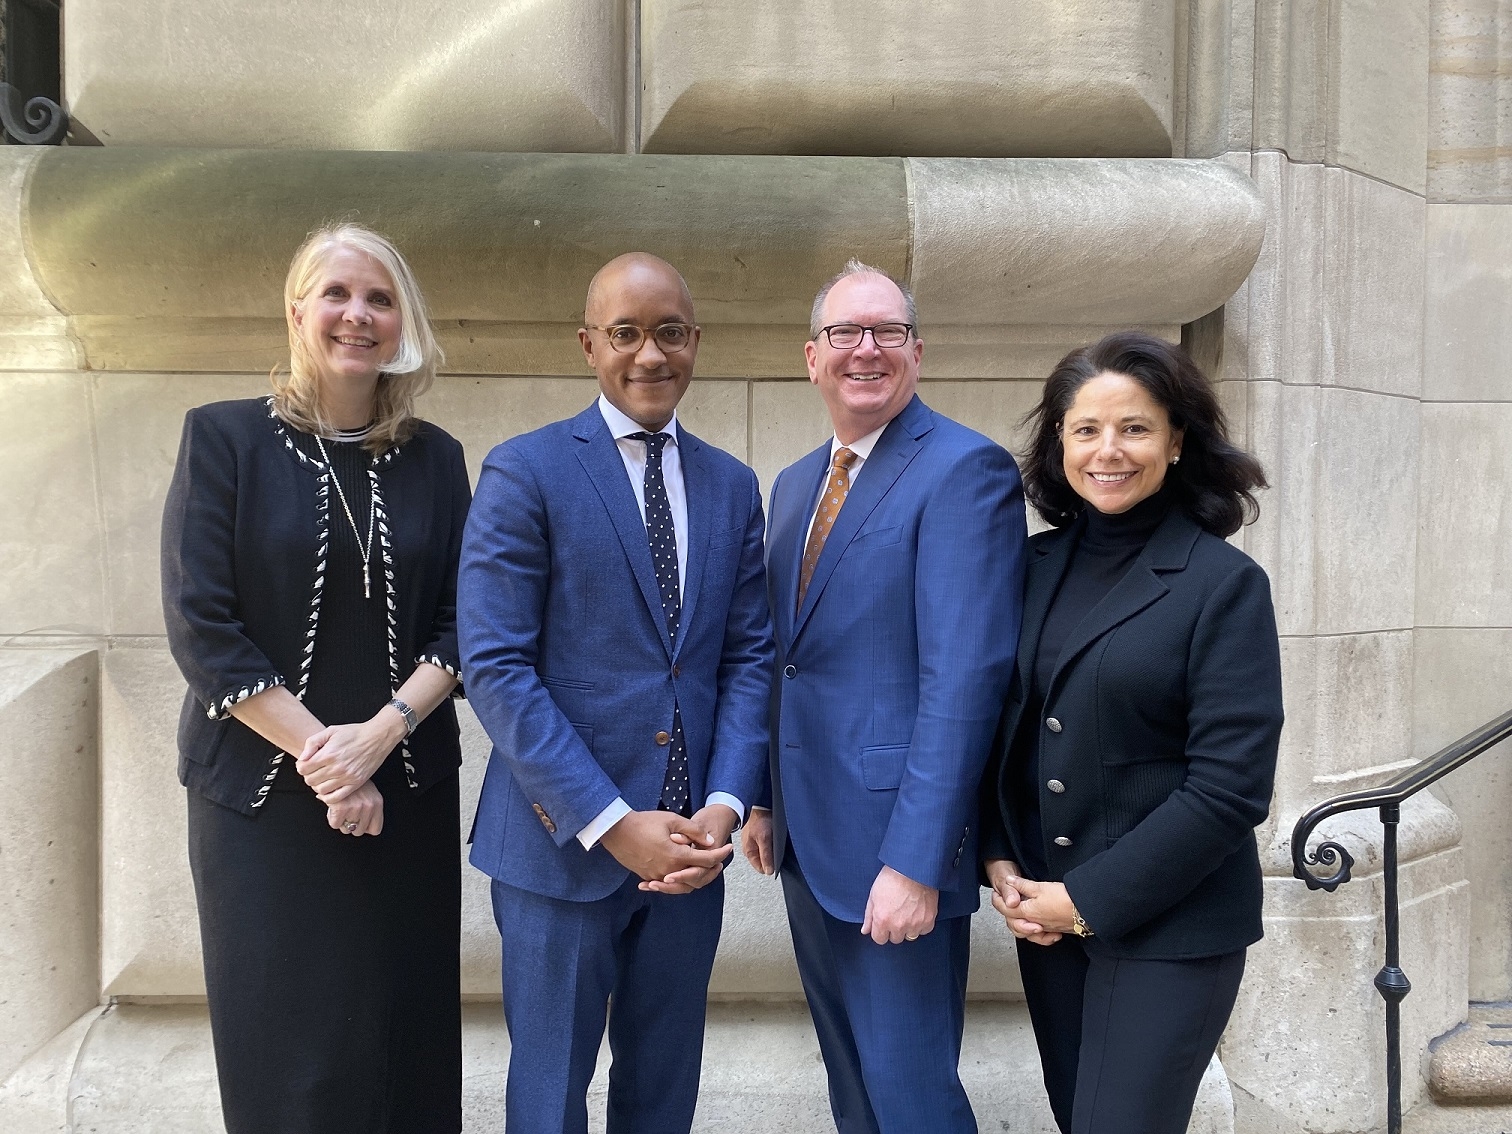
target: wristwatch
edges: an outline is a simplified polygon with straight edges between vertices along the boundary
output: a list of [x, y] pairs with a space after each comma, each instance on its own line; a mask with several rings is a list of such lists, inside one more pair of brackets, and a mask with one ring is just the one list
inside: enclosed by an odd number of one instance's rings
[[414, 710], [398, 697], [394, 697], [387, 703], [396, 709], [404, 718], [406, 725], [406, 738], [414, 732], [419, 723], [419, 719]]

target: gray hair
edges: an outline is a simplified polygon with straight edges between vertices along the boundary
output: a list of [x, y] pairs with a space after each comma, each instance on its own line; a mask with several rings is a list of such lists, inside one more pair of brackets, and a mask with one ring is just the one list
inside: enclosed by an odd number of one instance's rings
[[823, 308], [829, 294], [835, 285], [845, 278], [860, 275], [871, 275], [890, 281], [898, 288], [905, 302], [905, 321], [912, 325], [917, 333], [918, 327], [917, 309], [913, 293], [907, 284], [881, 269], [867, 264], [854, 257], [847, 261], [843, 269], [825, 283], [818, 291], [811, 310], [810, 340], [817, 338], [822, 328]]

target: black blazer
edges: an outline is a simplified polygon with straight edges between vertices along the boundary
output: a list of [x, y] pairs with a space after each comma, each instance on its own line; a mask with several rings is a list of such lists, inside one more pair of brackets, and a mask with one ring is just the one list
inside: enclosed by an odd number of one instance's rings
[[[1053, 674], [1039, 728], [1041, 772], [1040, 804], [1050, 881], [1062, 881], [1101, 947], [1121, 956], [1164, 960], [1213, 956], [1242, 948], [1262, 938], [1260, 864], [1253, 830], [1268, 814], [1283, 716], [1278, 639], [1267, 576], [1247, 555], [1201, 528], [1178, 505], [1161, 523], [1126, 575], [1073, 632]], [[1021, 839], [1007, 793], [1015, 780], [1008, 766], [1025, 755], [1013, 749], [1047, 612], [1085, 525], [1082, 521], [1031, 538], [1017, 667], [983, 786], [983, 858], [1014, 858]]]
[[[278, 770], [280, 750], [228, 713], [236, 702], [279, 684], [299, 693], [309, 673], [324, 578], [323, 533], [331, 522], [343, 522], [323, 465], [298, 451], [266, 398], [203, 405], [187, 413], [178, 458], [165, 507], [161, 547], [163, 605], [170, 649], [189, 685], [178, 732], [180, 782], [226, 807], [254, 815]], [[455, 629], [456, 573], [470, 493], [461, 445], [442, 430], [424, 422], [412, 439], [374, 459], [386, 528], [385, 569], [374, 578], [388, 597], [390, 666], [396, 688], [424, 661], [460, 675]], [[460, 766], [456, 711], [448, 699], [422, 722], [405, 745], [409, 787], [422, 791]]]

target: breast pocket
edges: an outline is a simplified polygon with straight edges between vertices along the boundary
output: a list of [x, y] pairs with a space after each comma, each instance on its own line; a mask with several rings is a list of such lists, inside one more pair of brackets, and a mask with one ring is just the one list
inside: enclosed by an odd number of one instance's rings
[[897, 790], [900, 785], [910, 749], [908, 744], [865, 747], [861, 751], [861, 764], [863, 785], [868, 789], [875, 791]]
[[745, 528], [742, 524], [727, 529], [715, 532], [711, 535], [708, 546], [711, 551], [743, 542]]
[[860, 532], [852, 539], [846, 550], [846, 554], [865, 554], [875, 551], [894, 547], [901, 542], [903, 529], [902, 524], [885, 527]]

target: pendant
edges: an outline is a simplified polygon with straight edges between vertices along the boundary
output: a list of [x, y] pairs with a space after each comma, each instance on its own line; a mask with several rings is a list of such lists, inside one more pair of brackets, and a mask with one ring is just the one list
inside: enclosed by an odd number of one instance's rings
[[370, 600], [371, 596], [370, 585], [369, 570], [368, 565], [364, 563], [363, 568], [364, 598]]

